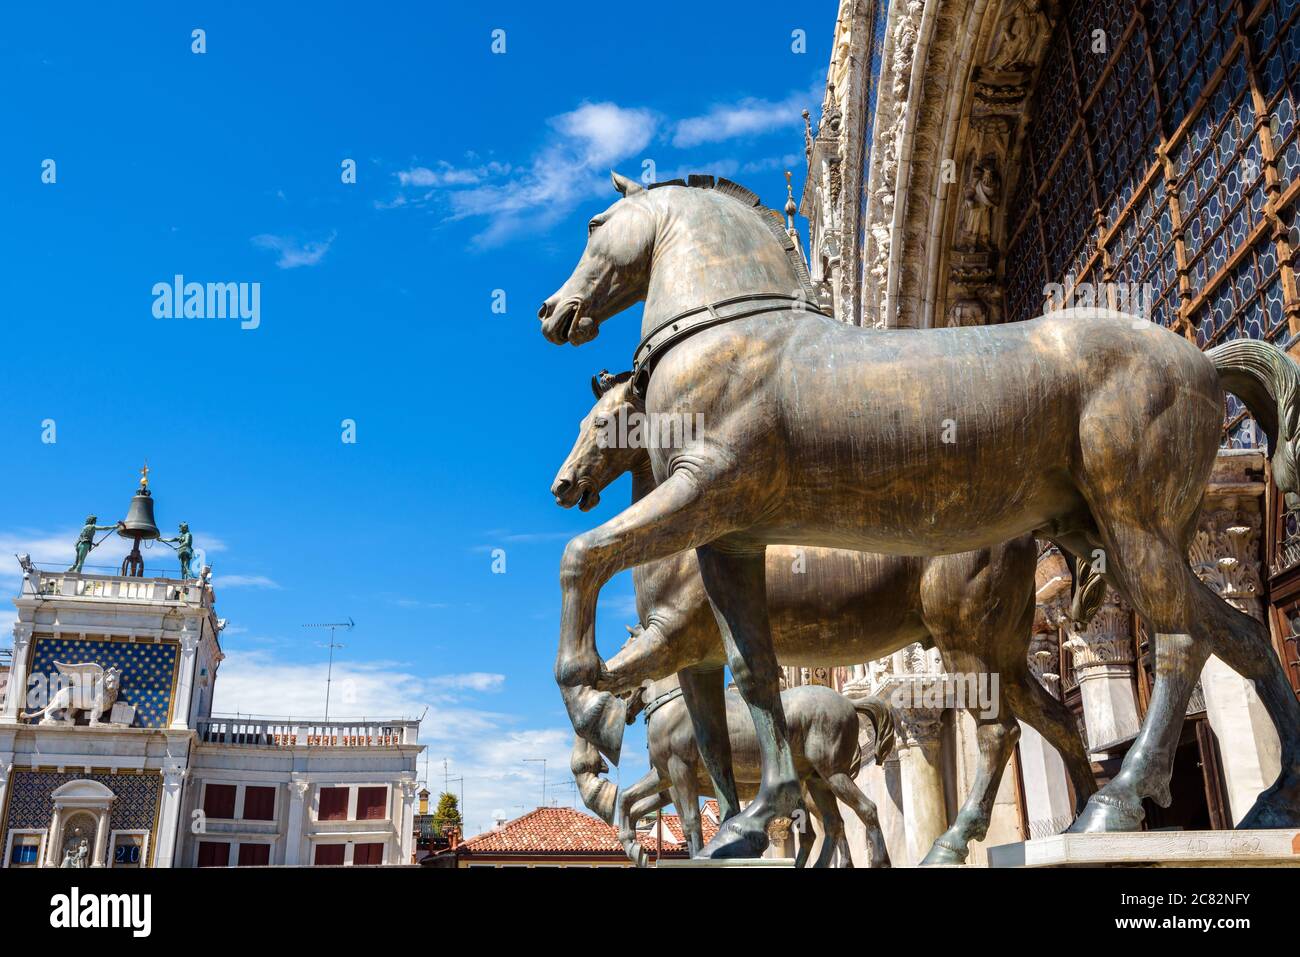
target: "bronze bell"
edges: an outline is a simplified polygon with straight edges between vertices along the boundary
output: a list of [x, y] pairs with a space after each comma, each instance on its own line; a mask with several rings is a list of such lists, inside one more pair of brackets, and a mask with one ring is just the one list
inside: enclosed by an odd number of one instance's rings
[[142, 486], [137, 490], [137, 494], [132, 498], [129, 510], [122, 527], [118, 529], [118, 534], [127, 539], [153, 540], [160, 538], [160, 531], [156, 525], [154, 514], [154, 504], [149, 490]]

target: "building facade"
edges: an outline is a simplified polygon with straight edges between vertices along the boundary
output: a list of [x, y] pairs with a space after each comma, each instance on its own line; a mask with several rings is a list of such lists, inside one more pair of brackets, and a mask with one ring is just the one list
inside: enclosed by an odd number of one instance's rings
[[213, 716], [212, 704], [219, 667], [225, 656], [209, 570], [197, 578], [139, 577], [41, 570], [25, 558], [10, 660], [0, 700], [0, 843], [5, 867], [126, 867], [403, 864], [413, 862], [418, 721], [356, 721], [266, 720]]
[[[842, 0], [821, 115], [806, 118], [807, 177], [799, 208], [808, 221], [809, 268], [822, 300], [844, 322], [879, 328], [927, 328], [1020, 321], [1062, 306], [1099, 304], [1138, 313], [1206, 348], [1237, 337], [1267, 338], [1299, 359], [1300, 173], [1300, 5], [1293, 0]], [[1268, 473], [1263, 434], [1229, 395], [1223, 441], [1189, 557], [1201, 578], [1237, 608], [1267, 622], [1294, 687], [1300, 690], [1300, 518], [1286, 511]], [[1147, 625], [1112, 592], [1086, 630], [1072, 630], [1068, 618], [1070, 579], [1060, 554], [1042, 542], [1033, 664], [1042, 682], [1076, 713], [1100, 783], [1116, 772], [1145, 714], [1152, 678]], [[1251, 685], [1212, 657], [1189, 709], [1167, 809], [1147, 801], [1147, 827], [1231, 828], [1278, 771], [1277, 739]], [[898, 761], [863, 771], [864, 783], [879, 803], [894, 861], [913, 862], [946, 825], [969, 784], [973, 739], [963, 714], [903, 713]], [[1057, 754], [1025, 727], [985, 845], [1060, 832], [1071, 820], [1073, 802]], [[786, 680], [827, 682], [851, 693], [888, 691], [891, 681], [942, 671], [936, 656], [914, 647], [884, 661], [829, 671], [790, 670]]]

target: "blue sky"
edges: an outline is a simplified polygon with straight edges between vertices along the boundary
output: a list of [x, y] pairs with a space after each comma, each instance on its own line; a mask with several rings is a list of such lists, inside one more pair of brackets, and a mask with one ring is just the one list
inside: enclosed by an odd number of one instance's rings
[[[557, 638], [559, 559], [565, 540], [627, 505], [626, 479], [587, 515], [557, 509], [547, 489], [591, 403], [590, 374], [626, 367], [640, 327], [634, 314], [611, 322], [591, 345], [560, 350], [540, 337], [535, 309], [567, 277], [583, 248], [586, 218], [612, 201], [608, 168], [636, 177], [651, 160], [661, 180], [703, 171], [739, 180], [779, 209], [788, 167], [802, 185], [802, 108], [818, 112], [837, 7], [831, 0], [794, 6], [760, 1], [717, 6], [701, 21], [697, 3], [661, 2], [648, 9], [570, 2], [561, 16], [539, 3], [296, 5], [248, 3], [99, 5], [10, 6], [0, 31], [5, 150], [0, 151], [0, 299], [7, 313], [0, 424], [0, 588], [17, 591], [16, 550], [65, 564], [86, 511], [111, 521], [124, 513], [146, 457], [163, 529], [187, 520], [215, 570], [219, 614], [229, 619], [215, 708], [294, 716], [323, 711], [325, 638], [301, 623], [355, 618], [335, 667], [334, 715], [428, 714], [422, 730], [436, 791], [446, 758], [451, 778], [462, 777], [470, 832], [540, 803], [543, 756], [551, 783], [566, 781], [570, 732], [551, 674]], [[189, 281], [261, 283], [260, 326], [242, 330], [237, 320], [154, 318], [152, 287], [180, 273]], [[613, 654], [635, 616], [626, 574], [604, 589], [597, 625], [602, 653]], [[644, 738], [631, 728], [621, 771], [625, 784], [645, 771]], [[506, 549], [506, 574], [492, 574], [490, 549]], [[155, 546], [148, 564], [174, 567], [172, 553]], [[340, 182], [343, 160], [356, 160], [356, 183]], [[191, 52], [193, 29], [206, 30], [206, 53]], [[793, 52], [792, 30], [806, 31], [806, 53]], [[494, 29], [505, 30], [505, 54], [491, 52]], [[355, 421], [356, 443], [342, 442], [343, 419]], [[43, 160], [54, 159], [55, 183], [42, 183]], [[505, 314], [492, 312], [494, 290], [505, 290]], [[560, 784], [549, 797], [568, 804], [573, 791]], [[105, 546], [90, 564], [121, 560]]]

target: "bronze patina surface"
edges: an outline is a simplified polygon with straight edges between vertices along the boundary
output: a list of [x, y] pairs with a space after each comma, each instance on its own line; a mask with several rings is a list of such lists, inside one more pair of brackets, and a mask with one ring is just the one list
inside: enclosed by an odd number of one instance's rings
[[[1086, 751], [1071, 712], [1032, 677], [1027, 662], [1035, 604], [1036, 540], [1023, 535], [1005, 544], [950, 556], [926, 557], [873, 554], [815, 547], [771, 546], [766, 551], [766, 596], [774, 650], [780, 664], [831, 667], [875, 660], [915, 642], [940, 648], [947, 673], [976, 676], [993, 695], [989, 701], [970, 699], [963, 703], [975, 722], [980, 758], [972, 789], [951, 827], [935, 843], [924, 863], [959, 863], [967, 857], [969, 841], [984, 838], [1002, 774], [1020, 736], [1019, 718], [1037, 730], [1060, 752], [1074, 787], [1078, 811], [1096, 788]], [[696, 553], [689, 550], [633, 569], [640, 623], [631, 640], [605, 665], [595, 687], [620, 695], [680, 672], [702, 759], [717, 782], [712, 788], [724, 820], [738, 809], [720, 695], [727, 652], [702, 583]], [[561, 506], [593, 507], [606, 485], [631, 471], [634, 503], [655, 488], [648, 449], [608, 443], [609, 435], [628, 435], [640, 407], [628, 376], [601, 375], [592, 381], [599, 399], [581, 424], [577, 440], [551, 488]], [[614, 807], [613, 784], [591, 780], [591, 771], [573, 768], [587, 806], [610, 821]]]
[[[866, 829], [871, 868], [891, 866], [874, 804], [852, 780], [861, 767], [860, 716], [872, 725], [875, 761], [880, 764], [890, 755], [895, 735], [889, 706], [879, 698], [851, 700], [825, 686], [800, 686], [781, 693], [798, 777], [812, 802], [812, 811], [822, 821], [825, 838], [814, 867], [825, 867], [838, 849], [840, 867], [854, 866], [837, 800], [850, 807]], [[644, 708], [651, 769], [643, 778], [617, 794], [620, 841], [634, 863], [645, 864], [644, 851], [635, 836], [636, 821], [671, 802], [677, 808], [692, 854], [699, 854], [703, 842], [698, 797], [713, 793], [710, 775], [706, 772], [676, 676], [649, 683], [635, 692], [629, 721]], [[754, 726], [737, 692], [725, 694], [725, 715], [740, 798], [753, 799], [761, 778], [761, 761]], [[805, 866], [812, 846], [811, 829], [796, 816], [799, 849], [796, 866]], [[581, 766], [593, 757], [593, 745], [576, 738], [572, 766]]]
[[[765, 590], [765, 550], [770, 544], [810, 545], [906, 555], [941, 555], [986, 548], [1030, 532], [1056, 541], [1080, 558], [1105, 563], [1099, 571], [1152, 627], [1157, 671], [1150, 708], [1118, 775], [1090, 800], [1074, 830], [1136, 829], [1144, 797], [1168, 804], [1171, 765], [1189, 696], [1210, 652], [1253, 681], [1280, 737], [1282, 771], [1241, 822], [1242, 827], [1290, 827], [1300, 821], [1300, 708], [1263, 625], [1233, 608], [1197, 578], [1186, 560], [1187, 547], [1221, 436], [1224, 387], [1233, 387], [1269, 434], [1275, 479], [1285, 494], [1297, 495], [1295, 365], [1268, 343], [1240, 341], [1205, 354], [1184, 338], [1136, 317], [1099, 309], [1063, 310], [1020, 324], [923, 330], [876, 330], [852, 327], [795, 309], [734, 320], [701, 330], [662, 354], [644, 391], [647, 413], [701, 416], [706, 427], [677, 448], [650, 449], [656, 488], [617, 517], [569, 542], [561, 564], [561, 633], [556, 675], [576, 731], [616, 759], [623, 704], [596, 688], [601, 666], [592, 635], [599, 588], [619, 571], [694, 547], [707, 594], [718, 618], [736, 685], [752, 711], [763, 760], [763, 781], [754, 802], [724, 825], [704, 852], [707, 856], [753, 856], [767, 846], [766, 824], [793, 811], [800, 797], [781, 702]], [[665, 319], [700, 305], [756, 293], [792, 294], [804, 284], [790, 240], [747, 190], [710, 179], [649, 189], [616, 176], [622, 198], [595, 218], [576, 270], [539, 311], [544, 335], [555, 344], [592, 339], [605, 319], [644, 299], [643, 335]]]

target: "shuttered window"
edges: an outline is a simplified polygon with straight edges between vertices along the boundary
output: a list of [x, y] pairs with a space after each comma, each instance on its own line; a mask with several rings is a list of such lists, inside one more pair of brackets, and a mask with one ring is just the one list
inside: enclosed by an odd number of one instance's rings
[[363, 787], [358, 789], [357, 812], [356, 816], [358, 820], [381, 820], [387, 818], [387, 787]]
[[323, 821], [339, 821], [347, 819], [349, 788], [343, 787], [325, 787], [320, 789], [319, 796], [319, 807], [318, 820]]
[[205, 786], [203, 811], [207, 817], [219, 819], [233, 819], [235, 815], [235, 807], [236, 789], [235, 785], [215, 784], [209, 783]]

